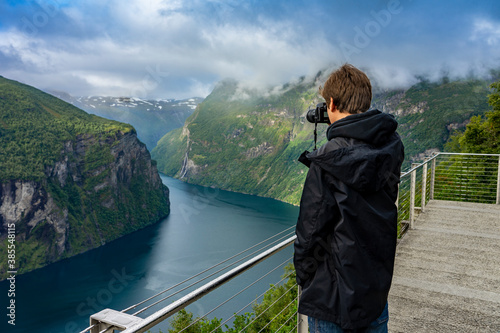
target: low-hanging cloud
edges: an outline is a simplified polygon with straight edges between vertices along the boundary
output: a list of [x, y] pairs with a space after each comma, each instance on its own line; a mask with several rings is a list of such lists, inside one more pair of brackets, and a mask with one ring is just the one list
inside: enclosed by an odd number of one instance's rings
[[181, 98], [207, 95], [220, 79], [231, 78], [239, 81], [242, 90], [278, 86], [302, 76], [312, 77], [320, 70], [349, 62], [367, 71], [376, 84], [386, 88], [404, 87], [414, 83], [417, 76], [443, 74], [459, 77], [475, 73], [483, 75], [499, 63], [495, 52], [500, 42], [500, 22], [491, 16], [491, 8], [483, 9], [477, 5], [454, 14], [453, 19], [462, 23], [458, 28], [435, 22], [429, 16], [429, 0], [421, 8], [413, 1], [362, 1], [364, 6], [337, 4], [327, 1], [306, 2], [301, 0], [251, 3], [231, 0], [144, 1], [136, 0], [126, 2], [89, 0], [82, 3], [50, 0], [43, 6], [34, 1], [22, 6], [8, 8], [17, 19], [9, 19], [0, 30], [0, 74], [44, 89], [65, 90], [74, 95], [127, 95], [145, 98]]

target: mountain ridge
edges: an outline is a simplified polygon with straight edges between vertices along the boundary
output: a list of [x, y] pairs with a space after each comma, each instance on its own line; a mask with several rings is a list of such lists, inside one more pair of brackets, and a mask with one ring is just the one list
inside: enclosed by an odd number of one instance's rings
[[[158, 162], [159, 171], [191, 183], [251, 194], [270, 197], [298, 205], [307, 169], [298, 163], [297, 159], [304, 150], [313, 148], [313, 137], [314, 125], [304, 120], [307, 107], [315, 105], [323, 99], [316, 92], [322, 76], [320, 72], [314, 80], [301, 79], [297, 82], [259, 94], [243, 88], [235, 81], [228, 80], [221, 82], [186, 121], [183, 127], [167, 133], [153, 150], [152, 155]], [[489, 91], [487, 80], [471, 79], [445, 82], [441, 84], [424, 81], [407, 89], [388, 91], [376, 91], [371, 105], [394, 115], [400, 124], [398, 130], [405, 144], [407, 156], [405, 165], [422, 158], [433, 151], [442, 150], [450, 135], [457, 129], [462, 129], [472, 116], [482, 114], [489, 109], [486, 96]], [[327, 126], [321, 123], [318, 127], [318, 146], [327, 141], [323, 133]]]
[[198, 97], [194, 97], [180, 100], [174, 99], [164, 99], [152, 100], [129, 97], [97, 96], [72, 96], [68, 93], [57, 91], [47, 91], [48, 93], [65, 101], [89, 113], [94, 114], [109, 119], [131, 124], [137, 131], [139, 139], [145, 143], [150, 150], [156, 146], [158, 140], [169, 131], [182, 126], [189, 115], [191, 115], [196, 107], [203, 99]]

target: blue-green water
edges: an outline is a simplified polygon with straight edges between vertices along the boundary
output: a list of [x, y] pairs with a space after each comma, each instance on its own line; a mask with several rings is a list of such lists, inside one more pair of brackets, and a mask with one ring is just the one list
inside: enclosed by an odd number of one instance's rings
[[[1, 332], [31, 332], [54, 333], [79, 332], [88, 326], [90, 315], [106, 308], [121, 310], [165, 289], [247, 248], [294, 225], [298, 214], [298, 208], [275, 200], [186, 184], [162, 175], [163, 182], [170, 188], [171, 214], [165, 220], [94, 250], [17, 277], [16, 282], [16, 326], [7, 325], [7, 300], [8, 285], [6, 281], [0, 283], [0, 292], [2, 301]], [[288, 247], [270, 259], [260, 264], [187, 308], [197, 315], [204, 314], [277, 264], [287, 260], [292, 254], [292, 248]], [[270, 284], [278, 281], [284, 270], [279, 269], [267, 279], [212, 314], [218, 317], [227, 317], [249, 302]], [[168, 322], [158, 326], [166, 333]], [[139, 316], [144, 317], [153, 313], [149, 310]], [[167, 300], [166, 305], [173, 300]]]

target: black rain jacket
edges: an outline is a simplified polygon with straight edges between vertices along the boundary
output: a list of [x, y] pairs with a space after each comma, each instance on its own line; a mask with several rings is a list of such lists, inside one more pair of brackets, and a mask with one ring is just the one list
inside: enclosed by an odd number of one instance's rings
[[404, 156], [404, 147], [396, 131], [397, 123], [391, 115], [375, 110], [370, 110], [364, 113], [347, 116], [330, 125], [327, 131], [328, 142], [312, 153], [304, 152], [300, 159], [309, 169], [302, 194], [296, 232], [294, 262], [298, 284], [303, 288], [299, 304], [299, 312], [305, 315], [335, 323], [346, 330], [364, 328], [381, 315], [386, 303], [392, 278], [397, 238], [397, 210], [396, 203], [401, 166]]

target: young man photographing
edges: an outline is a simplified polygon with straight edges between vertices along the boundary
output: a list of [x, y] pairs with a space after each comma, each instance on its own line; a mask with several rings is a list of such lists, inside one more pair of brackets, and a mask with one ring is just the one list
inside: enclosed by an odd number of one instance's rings
[[404, 147], [396, 131], [397, 123], [392, 116], [376, 110], [369, 110], [372, 96], [370, 81], [364, 73], [351, 65], [344, 65], [330, 75], [320, 92], [327, 104], [330, 125], [327, 130], [328, 142], [317, 150], [305, 155], [301, 159], [309, 168], [302, 195], [296, 233], [294, 261], [298, 284], [303, 288], [299, 304], [299, 313], [309, 316], [309, 328], [311, 333], [342, 332], [387, 332], [388, 311], [387, 300], [392, 278], [397, 237], [397, 208], [395, 204], [397, 196], [401, 165], [404, 157]]

